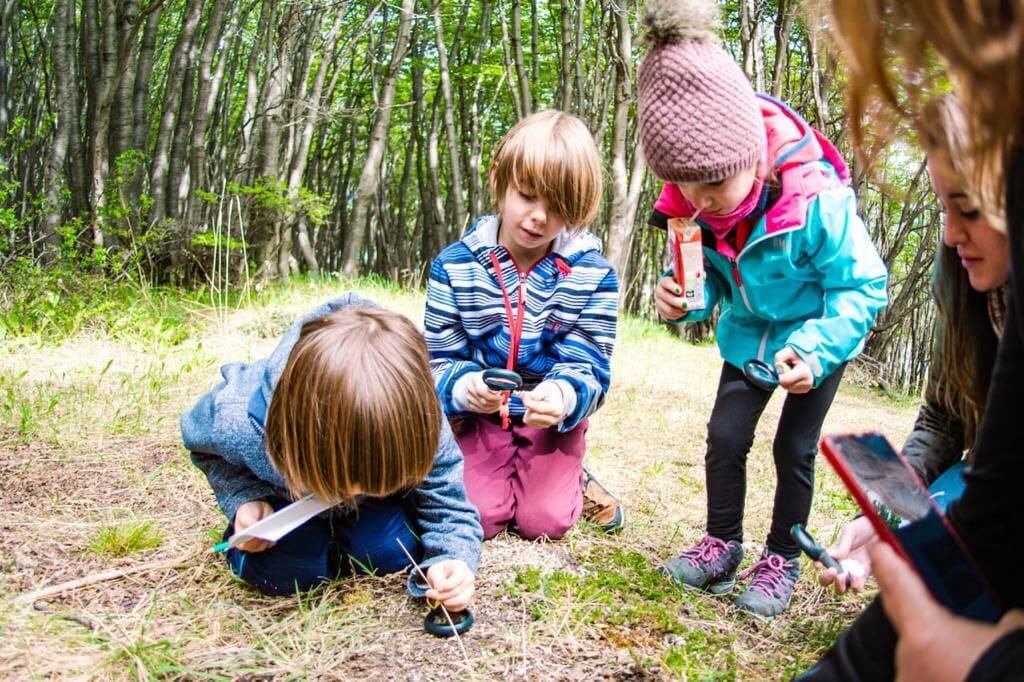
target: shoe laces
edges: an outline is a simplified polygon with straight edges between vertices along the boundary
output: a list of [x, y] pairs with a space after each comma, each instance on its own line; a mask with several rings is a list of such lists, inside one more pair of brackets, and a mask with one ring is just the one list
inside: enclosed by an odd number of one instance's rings
[[714, 562], [724, 554], [728, 552], [728, 547], [725, 542], [717, 538], [707, 535], [695, 546], [681, 553], [680, 557], [695, 567], [699, 567], [700, 564]]
[[783, 586], [787, 575], [787, 563], [781, 556], [774, 554], [766, 554], [757, 562], [739, 575], [737, 579], [742, 580], [754, 573], [754, 578], [749, 588], [769, 597], [775, 597]]

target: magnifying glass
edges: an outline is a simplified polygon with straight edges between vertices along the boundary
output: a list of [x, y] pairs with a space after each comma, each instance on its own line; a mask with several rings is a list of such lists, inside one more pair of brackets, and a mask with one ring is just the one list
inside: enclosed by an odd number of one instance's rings
[[755, 386], [766, 391], [772, 391], [779, 386], [779, 376], [776, 368], [763, 361], [756, 359], [752, 359], [744, 363], [743, 371], [747, 379]]
[[[446, 615], [442, 606], [438, 605], [432, 609], [424, 618], [424, 629], [429, 633], [437, 637], [446, 638], [456, 635], [461, 635], [468, 631], [474, 623], [474, 618], [468, 609], [457, 612], [450, 612]], [[451, 617], [451, 623], [448, 622]]]
[[483, 371], [482, 376], [483, 381], [491, 390], [498, 391], [516, 391], [521, 389], [523, 385], [522, 377], [516, 371], [498, 368], [489, 368]]

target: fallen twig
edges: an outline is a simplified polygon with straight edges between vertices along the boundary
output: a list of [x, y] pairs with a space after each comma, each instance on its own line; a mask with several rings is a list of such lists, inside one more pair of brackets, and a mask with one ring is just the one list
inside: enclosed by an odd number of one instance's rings
[[117, 579], [131, 575], [172, 568], [184, 562], [191, 556], [191, 552], [174, 558], [145, 563], [118, 569], [113, 569], [96, 573], [48, 587], [23, 594], [13, 600], [15, 604], [30, 604], [38, 600], [51, 597], [87, 586]]

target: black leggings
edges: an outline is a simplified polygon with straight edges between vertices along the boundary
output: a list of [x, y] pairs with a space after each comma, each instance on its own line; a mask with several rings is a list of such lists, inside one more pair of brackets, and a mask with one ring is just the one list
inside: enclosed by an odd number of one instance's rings
[[[756, 425], [772, 393], [752, 385], [740, 370], [727, 363], [722, 368], [718, 391], [708, 427], [706, 462], [707, 511], [707, 533], [722, 540], [743, 542], [742, 526], [746, 488], [746, 459], [753, 442]], [[799, 555], [799, 549], [788, 532], [794, 523], [806, 524], [811, 508], [815, 462], [822, 423], [834, 398], [845, 368], [845, 362], [808, 394], [787, 394], [776, 431], [773, 448], [777, 480], [771, 528], [767, 541], [768, 550], [791, 560]]]

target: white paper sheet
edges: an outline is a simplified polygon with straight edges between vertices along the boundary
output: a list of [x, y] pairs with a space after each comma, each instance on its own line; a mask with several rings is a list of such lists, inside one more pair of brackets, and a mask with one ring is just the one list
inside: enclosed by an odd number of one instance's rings
[[228, 547], [232, 548], [251, 539], [258, 539], [272, 542], [276, 542], [314, 516], [329, 509], [334, 505], [323, 501], [313, 494], [309, 494], [256, 523], [239, 533], [235, 533], [228, 542]]

